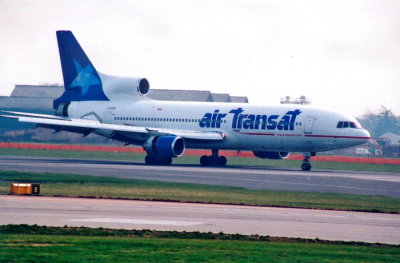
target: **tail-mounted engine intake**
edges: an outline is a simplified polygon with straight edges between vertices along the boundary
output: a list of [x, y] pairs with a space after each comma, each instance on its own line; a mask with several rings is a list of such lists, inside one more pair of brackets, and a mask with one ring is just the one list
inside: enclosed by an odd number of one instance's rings
[[147, 95], [150, 90], [150, 84], [146, 78], [131, 78], [119, 77], [102, 74], [100, 74], [103, 86], [105, 93], [110, 100], [117, 99], [125, 99], [131, 96], [139, 96], [137, 95], [143, 96]]
[[137, 90], [140, 95], [147, 95], [150, 89], [150, 86], [148, 80], [145, 78], [140, 78], [142, 79], [138, 79]]
[[290, 152], [277, 152], [259, 151], [253, 151], [254, 155], [259, 158], [264, 159], [286, 159], [290, 154]]
[[181, 156], [184, 152], [185, 148], [184, 140], [180, 137], [176, 136], [156, 136], [148, 139], [144, 144], [144, 148], [149, 155], [159, 156], [166, 158], [177, 157]]

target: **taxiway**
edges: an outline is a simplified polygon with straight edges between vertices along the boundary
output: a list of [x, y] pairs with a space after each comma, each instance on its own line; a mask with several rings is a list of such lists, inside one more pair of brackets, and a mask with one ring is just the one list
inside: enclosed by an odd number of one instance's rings
[[295, 169], [277, 169], [254, 167], [235, 167], [229, 166], [222, 168], [214, 168], [191, 165], [149, 166], [139, 163], [124, 161], [112, 161], [54, 158], [14, 156], [0, 156], [0, 170], [77, 174], [97, 176], [108, 176], [124, 178], [190, 183], [239, 187], [251, 189], [256, 189], [286, 191], [340, 193], [400, 197], [400, 173], [393, 173], [354, 171], [316, 170], [306, 172]]

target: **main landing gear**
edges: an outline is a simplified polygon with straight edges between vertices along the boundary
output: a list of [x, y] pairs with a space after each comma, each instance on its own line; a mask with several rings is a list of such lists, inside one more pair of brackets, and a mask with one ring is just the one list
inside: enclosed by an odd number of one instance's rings
[[145, 158], [145, 163], [148, 165], [171, 165], [172, 161], [172, 158], [170, 157], [162, 157], [154, 155], [148, 154]]
[[312, 167], [310, 163], [310, 160], [311, 156], [316, 156], [316, 152], [306, 152], [308, 153], [304, 153], [304, 159], [302, 164], [301, 165], [301, 169], [304, 171], [310, 171]]
[[200, 164], [203, 166], [211, 166], [218, 167], [225, 166], [227, 162], [227, 160], [225, 156], [219, 156], [218, 153], [218, 149], [212, 149], [212, 155], [210, 156], [203, 155], [200, 159]]

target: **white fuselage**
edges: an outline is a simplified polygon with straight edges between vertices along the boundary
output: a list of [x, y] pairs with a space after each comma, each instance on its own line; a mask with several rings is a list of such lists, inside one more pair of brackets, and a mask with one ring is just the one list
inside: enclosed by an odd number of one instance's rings
[[[189, 140], [185, 142], [188, 148], [221, 149], [247, 150], [258, 151], [284, 151], [311, 152], [324, 151], [348, 147], [361, 144], [367, 141], [371, 135], [365, 129], [358, 127], [337, 128], [339, 122], [359, 124], [353, 117], [342, 113], [304, 105], [284, 105], [268, 106], [243, 103], [188, 102], [159, 101], [150, 99], [141, 99], [139, 100], [98, 101], [72, 102], [68, 111], [69, 117], [96, 119], [103, 123], [137, 126], [142, 127], [192, 131], [216, 131], [225, 134], [225, 139], [219, 142]], [[147, 139], [139, 135], [129, 135], [131, 139], [139, 144], [143, 143]], [[95, 133], [103, 135], [106, 131], [99, 130]]]

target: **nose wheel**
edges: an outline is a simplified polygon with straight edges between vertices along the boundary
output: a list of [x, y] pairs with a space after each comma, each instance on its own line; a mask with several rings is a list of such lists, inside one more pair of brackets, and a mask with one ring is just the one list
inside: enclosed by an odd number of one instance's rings
[[305, 154], [304, 155], [304, 159], [301, 165], [301, 169], [304, 171], [310, 171], [312, 167], [310, 162], [310, 158], [311, 156], [315, 156], [315, 153], [307, 153]]
[[301, 165], [301, 169], [304, 171], [310, 171], [312, 167], [310, 163], [305, 163], [304, 161]]

